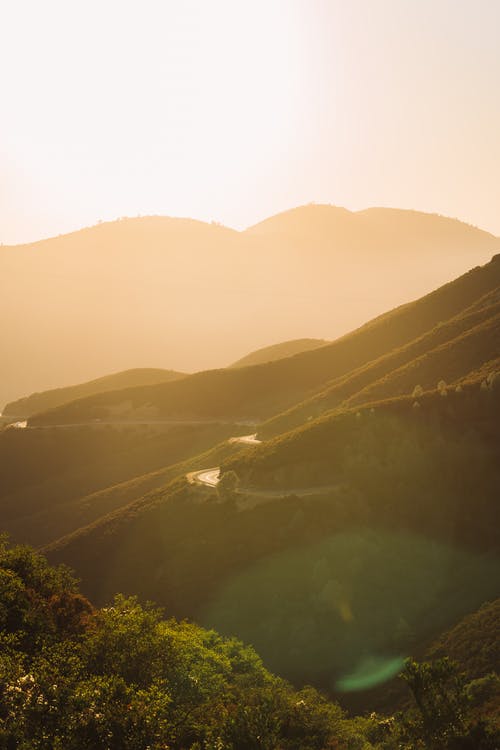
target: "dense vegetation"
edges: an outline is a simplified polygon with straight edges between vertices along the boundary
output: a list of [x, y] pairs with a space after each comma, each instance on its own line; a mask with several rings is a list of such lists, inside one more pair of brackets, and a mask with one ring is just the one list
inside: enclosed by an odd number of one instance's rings
[[[96, 610], [77, 590], [71, 576], [24, 548], [0, 549], [0, 748], [176, 748], [180, 750], [272, 749], [497, 750], [492, 717], [499, 713], [498, 640], [498, 581], [500, 577], [497, 514], [500, 480], [500, 263], [498, 257], [425, 297], [388, 313], [334, 343], [265, 364], [196, 374], [168, 383], [97, 394], [32, 417], [29, 429], [0, 429], [1, 525], [17, 539], [44, 546], [50, 562], [70, 564], [82, 578], [82, 592], [104, 609]], [[231, 420], [274, 414], [258, 431], [268, 439], [258, 446], [227, 440], [256, 429]], [[220, 466], [218, 489], [198, 485], [192, 471]], [[383, 713], [351, 720], [332, 700], [353, 711]], [[235, 637], [255, 647], [277, 679]], [[175, 620], [165, 621], [148, 600], [157, 601]], [[404, 660], [409, 655], [432, 660], [424, 664]], [[184, 622], [186, 616], [221, 634]], [[115, 418], [131, 421], [114, 427], [104, 422]], [[134, 413], [151, 424], [133, 424]], [[166, 423], [177, 416], [187, 419], [183, 424]], [[63, 427], [84, 420], [86, 427]], [[412, 709], [404, 683], [415, 699]]]
[[[305, 680], [336, 690], [340, 679], [356, 670], [361, 643], [373, 657], [401, 657], [410, 645], [421, 646], [456, 619], [498, 593], [498, 542], [495, 522], [500, 482], [498, 459], [499, 432], [497, 379], [469, 385], [458, 392], [441, 384], [440, 391], [392, 401], [320, 420], [278, 439], [222, 459], [223, 474], [235, 471], [241, 482], [235, 499], [190, 486], [181, 480], [50, 546], [50, 559], [70, 563], [82, 578], [85, 591], [102, 604], [118, 589], [155, 600], [179, 617], [189, 616], [254, 643], [272, 668], [297, 681]], [[368, 694], [358, 703], [367, 708], [378, 704], [378, 697]], [[201, 465], [218, 465], [207, 457]], [[302, 497], [300, 487], [312, 489]]]
[[[254, 651], [233, 638], [227, 639], [190, 623], [163, 619], [162, 613], [151, 605], [140, 606], [136, 599], [117, 596], [111, 605], [97, 611], [79, 592], [67, 569], [49, 567], [44, 559], [25, 547], [9, 548], [3, 540], [0, 544], [0, 747], [6, 750], [94, 750], [102, 747], [111, 750], [295, 750], [387, 750], [424, 748], [446, 750], [494, 750], [496, 741], [494, 724], [484, 714], [479, 721], [471, 711], [471, 687], [447, 659], [421, 665], [409, 660], [402, 674], [415, 697], [416, 707], [396, 716], [349, 719], [339, 707], [308, 686], [297, 690], [268, 671]], [[482, 684], [483, 696], [490, 693]], [[472, 694], [477, 705], [477, 688]]]

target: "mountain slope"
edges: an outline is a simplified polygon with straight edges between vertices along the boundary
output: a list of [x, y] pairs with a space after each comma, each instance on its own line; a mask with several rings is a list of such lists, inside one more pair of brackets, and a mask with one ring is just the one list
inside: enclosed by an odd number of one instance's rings
[[150, 489], [166, 483], [166, 467], [187, 459], [236, 434], [243, 434], [246, 429], [235, 424], [212, 424], [202, 425], [161, 425], [157, 430], [145, 425], [114, 429], [108, 426], [82, 427], [68, 429], [18, 430], [9, 429], [0, 432], [0, 505], [1, 529], [19, 541], [40, 545], [85, 525], [140, 496]]
[[168, 381], [183, 377], [182, 373], [166, 370], [150, 368], [139, 368], [109, 375], [84, 383], [33, 394], [9, 403], [4, 408], [3, 415], [12, 415], [18, 417], [27, 417], [34, 413], [56, 407], [68, 402], [87, 396], [110, 391]]
[[426, 657], [432, 659], [441, 658], [446, 655], [459, 663], [461, 668], [465, 671], [469, 679], [481, 677], [493, 671], [500, 673], [500, 598], [492, 602], [487, 602], [477, 611], [467, 615], [451, 629], [440, 636], [428, 649]]
[[396, 395], [410, 394], [416, 386], [426, 389], [433, 389], [439, 381], [453, 382], [465, 377], [476, 368], [483, 366], [496, 351], [500, 352], [499, 323], [500, 303], [497, 298], [500, 286], [460, 313], [406, 344], [332, 381], [320, 392], [260, 425], [259, 436], [270, 437], [292, 429], [332, 409], [352, 404], [360, 404]]
[[250, 366], [288, 357], [306, 351], [313, 350], [330, 342], [322, 339], [298, 339], [280, 343], [266, 347], [250, 353], [231, 365], [232, 368]]
[[100, 373], [127, 369], [144, 362], [186, 371], [219, 366], [271, 341], [314, 336], [332, 339], [385, 309], [419, 296], [472, 266], [485, 261], [499, 246], [498, 238], [454, 220], [412, 212], [380, 210], [355, 213], [329, 206], [309, 206], [282, 214], [242, 233], [192, 220], [151, 217], [112, 222], [33, 244], [0, 248], [0, 277], [3, 281], [0, 314], [8, 324], [2, 328], [0, 347], [10, 355], [2, 363], [0, 403], [66, 383], [87, 381]]
[[[241, 478], [243, 497], [249, 484], [276, 491], [263, 504], [237, 508], [231, 503], [213, 502], [214, 496], [179, 480], [49, 547], [50, 560], [71, 564], [82, 578], [83, 590], [104, 603], [117, 588], [138, 592], [145, 599], [156, 599], [178, 617], [190, 617], [228, 633], [235, 633], [258, 646], [268, 662], [296, 681], [308, 680], [329, 690], [339, 691], [346, 677], [362, 669], [364, 655], [372, 670], [385, 668], [388, 661], [401, 669], [401, 654], [431, 639], [490, 597], [498, 596], [498, 543], [495, 521], [500, 482], [499, 459], [498, 387], [483, 388], [477, 383], [457, 392], [425, 394], [416, 410], [411, 398], [386, 401], [375, 406], [325, 418], [257, 448], [222, 458], [222, 471], [236, 470]], [[316, 485], [316, 494], [300, 498], [293, 488]]]
[[262, 421], [323, 390], [328, 383], [410, 342], [467, 309], [500, 286], [500, 255], [482, 267], [478, 267], [420, 299], [402, 306], [376, 318], [355, 331], [325, 346], [287, 358], [250, 367], [202, 372], [168, 383], [104, 394], [80, 400], [35, 416], [29, 421], [35, 425], [74, 423], [105, 418], [121, 405], [128, 405], [129, 414], [145, 407], [158, 418], [187, 419], [218, 419]]

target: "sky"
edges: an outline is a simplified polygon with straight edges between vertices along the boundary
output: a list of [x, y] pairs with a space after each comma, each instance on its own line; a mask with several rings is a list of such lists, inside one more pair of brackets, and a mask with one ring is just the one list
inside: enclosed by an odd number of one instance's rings
[[373, 205], [412, 208], [456, 217], [500, 235], [500, 0], [217, 0], [0, 0], [0, 243], [26, 242], [123, 216], [160, 214], [218, 221], [241, 229], [282, 210], [308, 202], [329, 203], [357, 210]]

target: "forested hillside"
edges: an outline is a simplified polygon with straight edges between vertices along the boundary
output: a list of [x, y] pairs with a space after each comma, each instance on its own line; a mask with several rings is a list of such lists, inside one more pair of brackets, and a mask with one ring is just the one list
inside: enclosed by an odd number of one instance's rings
[[[441, 647], [442, 632], [499, 594], [500, 564], [496, 518], [500, 483], [499, 312], [500, 264], [497, 257], [416, 301], [392, 310], [331, 344], [259, 365], [204, 372], [163, 383], [98, 394], [32, 416], [27, 429], [4, 429], [0, 434], [3, 525], [19, 540], [43, 546], [51, 562], [69, 564], [81, 579], [83, 592], [102, 607], [118, 592], [156, 602], [179, 620], [186, 617], [255, 646], [269, 667], [298, 686], [309, 682], [358, 712], [400, 707], [402, 691], [392, 688], [406, 656], [432, 654], [463, 660], [455, 635]], [[497, 682], [486, 674], [482, 668], [466, 672], [471, 680], [486, 680], [474, 688], [475, 721], [494, 711]], [[221, 479], [212, 486], [192, 479], [192, 473], [210, 469]], [[426, 673], [439, 683], [454, 679], [445, 665]], [[230, 440], [258, 429], [262, 444]], [[140, 426], [133, 416], [147, 413]], [[409, 666], [408, 680], [418, 678]]]
[[217, 500], [217, 494], [178, 481], [48, 548], [50, 559], [71, 564], [82, 579], [84, 590], [101, 603], [115, 591], [138, 592], [146, 599], [156, 599], [178, 617], [189, 616], [254, 643], [272, 668], [287, 676], [338, 691], [348, 676], [376, 669], [360, 662], [361, 644], [381, 670], [397, 667], [397, 660], [411, 644], [422, 644], [461, 616], [498, 593], [499, 566], [496, 524], [499, 475], [498, 378], [458, 389], [445, 388], [414, 398], [396, 399], [325, 418], [222, 461], [222, 474], [235, 470], [241, 482], [236, 496]]
[[0, 540], [0, 747], [13, 748], [81, 750], [107, 746], [113, 750], [137, 750], [141, 748], [183, 750], [237, 750], [258, 748], [278, 750], [353, 750], [413, 750], [433, 740], [432, 747], [495, 750], [499, 736], [490, 707], [494, 689], [491, 676], [470, 682], [460, 676], [459, 667], [444, 659], [420, 665], [410, 659], [402, 666], [401, 676], [414, 698], [405, 711], [395, 716], [376, 715], [349, 718], [339, 706], [308, 686], [297, 689], [269, 672], [251, 646], [190, 623], [167, 619], [154, 605], [141, 606], [136, 599], [117, 595], [109, 605], [99, 610], [80, 594], [69, 570], [49, 567], [44, 559], [25, 547], [10, 547]]

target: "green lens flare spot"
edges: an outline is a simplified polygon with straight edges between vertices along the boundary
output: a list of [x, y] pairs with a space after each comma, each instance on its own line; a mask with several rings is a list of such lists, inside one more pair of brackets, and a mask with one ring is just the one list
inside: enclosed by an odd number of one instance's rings
[[372, 656], [362, 660], [352, 672], [336, 681], [335, 687], [340, 691], [345, 692], [351, 692], [369, 689], [390, 680], [400, 672], [404, 664], [404, 657], [398, 657], [388, 658], [377, 656]]

